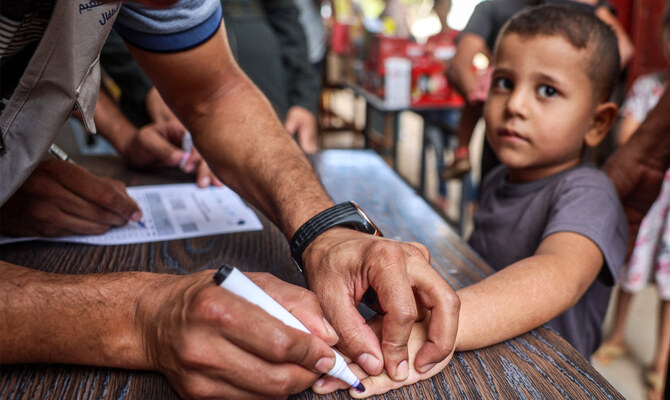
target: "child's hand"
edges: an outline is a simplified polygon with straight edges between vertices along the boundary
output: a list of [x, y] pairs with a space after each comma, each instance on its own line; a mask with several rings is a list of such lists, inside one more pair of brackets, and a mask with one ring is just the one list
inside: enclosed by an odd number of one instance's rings
[[[423, 320], [415, 323], [412, 329], [408, 343], [409, 363], [409, 376], [405, 381], [397, 382], [390, 378], [384, 370], [379, 376], [368, 376], [357, 364], [349, 362], [349, 366], [356, 375], [361, 378], [361, 382], [366, 388], [366, 392], [359, 392], [352, 388], [349, 392], [350, 396], [357, 398], [363, 398], [374, 395], [386, 393], [390, 390], [395, 389], [427, 379], [435, 375], [445, 368], [450, 361], [453, 355], [453, 351], [446, 359], [436, 365], [425, 373], [421, 374], [414, 367], [414, 359], [421, 346], [425, 342], [430, 319], [428, 315]], [[341, 381], [326, 375], [325, 375], [311, 387], [313, 391], [320, 394], [329, 393], [341, 389], [345, 389], [350, 386]], [[375, 317], [368, 322], [372, 330], [380, 337], [381, 331], [381, 318]]]

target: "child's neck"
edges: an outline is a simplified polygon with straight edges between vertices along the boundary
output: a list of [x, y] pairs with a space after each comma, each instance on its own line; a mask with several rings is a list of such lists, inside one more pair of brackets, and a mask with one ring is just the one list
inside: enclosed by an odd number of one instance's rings
[[560, 173], [575, 167], [582, 163], [582, 159], [576, 159], [576, 160], [558, 165], [550, 166], [537, 167], [521, 168], [517, 169], [508, 167], [508, 180], [512, 183], [526, 183], [535, 181], [549, 177]]

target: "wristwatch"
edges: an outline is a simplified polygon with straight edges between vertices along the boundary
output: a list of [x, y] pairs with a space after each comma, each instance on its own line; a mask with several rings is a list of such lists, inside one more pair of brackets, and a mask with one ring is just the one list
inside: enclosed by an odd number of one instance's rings
[[291, 256], [298, 269], [303, 272], [302, 254], [307, 247], [318, 235], [331, 228], [339, 226], [348, 227], [359, 231], [377, 236], [383, 236], [381, 232], [355, 202], [347, 201], [336, 205], [321, 212], [304, 223], [295, 233], [290, 241]]

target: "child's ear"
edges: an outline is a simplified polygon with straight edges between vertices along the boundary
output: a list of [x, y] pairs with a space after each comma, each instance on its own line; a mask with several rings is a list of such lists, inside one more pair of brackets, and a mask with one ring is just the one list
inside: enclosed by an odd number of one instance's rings
[[603, 140], [617, 119], [618, 113], [618, 108], [616, 104], [612, 102], [605, 102], [607, 103], [602, 103], [597, 106], [593, 116], [592, 125], [585, 137], [585, 143], [587, 147], [595, 147]]

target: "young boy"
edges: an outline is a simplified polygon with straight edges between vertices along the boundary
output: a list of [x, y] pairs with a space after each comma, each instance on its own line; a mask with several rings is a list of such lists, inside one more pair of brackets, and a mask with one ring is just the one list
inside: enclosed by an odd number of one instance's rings
[[[458, 291], [461, 305], [456, 351], [476, 349], [517, 336], [545, 323], [554, 328], [584, 356], [589, 357], [601, 340], [600, 330], [613, 284], [623, 261], [628, 234], [626, 219], [613, 186], [604, 173], [583, 162], [585, 150], [600, 143], [616, 119], [618, 107], [608, 101], [620, 68], [616, 38], [611, 29], [591, 13], [574, 7], [545, 5], [523, 12], [510, 20], [503, 29], [496, 46], [491, 88], [484, 110], [488, 140], [502, 164], [492, 171], [483, 183], [481, 202], [475, 217], [475, 229], [469, 243], [497, 272], [484, 280]], [[447, 364], [445, 360], [426, 372], [411, 371], [408, 381], [399, 382], [380, 376], [363, 380], [367, 392], [352, 395], [359, 397], [383, 392], [436, 374]], [[426, 335], [423, 323], [418, 323], [412, 333], [417, 339]], [[410, 342], [410, 355], [417, 350]]]

